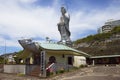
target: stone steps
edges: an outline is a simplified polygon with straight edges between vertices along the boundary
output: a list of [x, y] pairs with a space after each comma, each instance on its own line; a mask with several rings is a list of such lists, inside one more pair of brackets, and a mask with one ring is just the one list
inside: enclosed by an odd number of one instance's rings
[[29, 75], [34, 76], [39, 76], [40, 72], [40, 66], [35, 66], [37, 67], [33, 69]]

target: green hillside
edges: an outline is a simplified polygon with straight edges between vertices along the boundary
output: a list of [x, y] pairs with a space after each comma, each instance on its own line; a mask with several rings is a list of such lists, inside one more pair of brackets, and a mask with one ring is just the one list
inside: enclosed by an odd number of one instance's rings
[[76, 44], [78, 44], [84, 42], [89, 42], [87, 43], [97, 41], [102, 41], [106, 39], [108, 39], [114, 34], [119, 34], [120, 32], [120, 26], [118, 26], [114, 28], [113, 29], [111, 32], [98, 34], [92, 35], [90, 35], [82, 39], [79, 39], [74, 42]]
[[[120, 37], [115, 39], [113, 36], [118, 35], [120, 35], [120, 26], [118, 26], [114, 28], [111, 32], [99, 34], [93, 35], [88, 36], [82, 39], [79, 39], [74, 42], [74, 43], [78, 50], [81, 50], [93, 56], [97, 56], [108, 55], [120, 55]], [[82, 46], [78, 46], [78, 45], [82, 45], [82, 43], [84, 43], [90, 46], [87, 47], [85, 46], [80, 47]]]

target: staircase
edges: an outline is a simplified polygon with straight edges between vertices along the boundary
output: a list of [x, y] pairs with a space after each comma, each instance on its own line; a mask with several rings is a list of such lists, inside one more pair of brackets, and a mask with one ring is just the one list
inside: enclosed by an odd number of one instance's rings
[[34, 76], [39, 76], [40, 72], [40, 66], [36, 66], [31, 72], [29, 75]]
[[[36, 65], [38, 66], [34, 66], [36, 67], [31, 71], [29, 75], [32, 76], [36, 76], [37, 78], [40, 74], [40, 65]], [[46, 70], [51, 69], [54, 71], [55, 64], [54, 66], [54, 64], [56, 63], [54, 63], [47, 65], [47, 66]]]

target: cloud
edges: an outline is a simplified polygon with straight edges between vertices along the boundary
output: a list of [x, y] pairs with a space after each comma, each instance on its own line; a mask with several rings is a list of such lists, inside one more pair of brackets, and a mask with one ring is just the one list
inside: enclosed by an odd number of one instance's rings
[[[87, 12], [83, 10], [77, 10], [76, 12], [72, 12], [71, 15], [71, 22], [70, 24], [72, 32], [73, 36], [72, 34], [73, 39], [81, 38], [91, 34], [93, 34], [93, 32], [88, 32], [91, 31], [97, 32], [97, 29], [102, 26], [104, 25], [104, 23], [110, 19], [117, 20], [119, 20], [120, 19], [119, 15], [120, 17], [120, 6], [119, 8], [117, 4], [116, 6], [116, 2], [111, 2], [111, 4], [106, 8], [100, 10], [92, 9], [91, 10]], [[86, 33], [87, 33], [89, 34], [86, 35]], [[85, 35], [83, 36], [84, 33]], [[120, 2], [119, 3], [120, 5]]]
[[28, 3], [26, 4], [36, 2], [38, 0], [17, 0], [23, 3]]
[[[5, 41], [7, 42], [7, 46], [9, 46], [20, 47], [20, 46], [17, 41], [19, 39], [22, 37], [29, 38], [39, 38], [43, 40], [46, 37], [50, 37], [51, 39], [59, 41], [60, 39], [60, 35], [57, 28], [57, 23], [59, 22], [60, 12], [59, 8], [62, 2], [61, 2], [58, 0], [53, 0], [53, 2], [52, 6], [46, 6], [36, 5], [34, 4], [38, 1], [36, 0], [0, 0], [0, 35], [5, 35], [9, 36], [9, 39], [6, 40], [6, 38], [2, 36], [0, 36], [0, 41], [4, 42]], [[104, 22], [111, 18], [117, 20], [115, 19], [120, 19], [119, 17], [120, 15], [120, 7], [119, 9], [118, 5], [114, 5], [118, 2], [112, 2], [111, 5], [110, 5], [104, 9], [100, 10], [96, 9], [91, 9], [87, 11], [79, 9], [75, 11], [76, 10], [69, 9], [69, 12], [71, 16], [70, 25], [71, 36], [72, 40], [76, 40], [77, 39], [96, 32], [97, 28], [102, 26], [103, 24], [104, 26]], [[0, 46], [4, 45], [4, 43], [3, 42]], [[87, 6], [86, 4], [85, 6]], [[92, 31], [94, 32], [91, 32]]]
[[[0, 4], [1, 5], [0, 10], [1, 11], [0, 16], [0, 28], [2, 31], [1, 30], [0, 34], [4, 34], [8, 35], [11, 38], [11, 43], [12, 41], [12, 40], [16, 40], [21, 37], [29, 37], [27, 38], [34, 37], [32, 38], [37, 37], [45, 38], [46, 36], [50, 36], [49, 37], [58, 39], [59, 34], [57, 30], [57, 22], [59, 18], [58, 15], [60, 13], [56, 13], [54, 9], [55, 8], [47, 7], [42, 8], [38, 6], [34, 7], [29, 6], [31, 7], [28, 8], [27, 6], [27, 9], [22, 7], [23, 6], [18, 5], [18, 2], [10, 3], [8, 5], [8, 2], [2, 5]], [[23, 3], [29, 3], [28, 1], [30, 0], [26, 0], [27, 1]], [[25, 0], [20, 0], [20, 1], [24, 1]], [[4, 6], [5, 5], [7, 6]]]

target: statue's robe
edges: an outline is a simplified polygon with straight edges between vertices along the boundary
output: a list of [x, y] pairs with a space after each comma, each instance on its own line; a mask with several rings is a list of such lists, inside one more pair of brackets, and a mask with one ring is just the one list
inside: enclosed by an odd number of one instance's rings
[[61, 35], [61, 42], [62, 40], [69, 41], [70, 41], [70, 34], [71, 36], [69, 29], [69, 25], [70, 17], [68, 13], [65, 13], [64, 17], [62, 14], [61, 19], [61, 20], [59, 24], [58, 25], [58, 29]]

